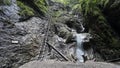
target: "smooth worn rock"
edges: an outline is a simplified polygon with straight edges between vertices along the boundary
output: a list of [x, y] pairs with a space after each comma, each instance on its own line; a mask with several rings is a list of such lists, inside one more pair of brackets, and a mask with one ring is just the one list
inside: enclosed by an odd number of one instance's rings
[[110, 63], [98, 62], [89, 61], [85, 63], [78, 63], [64, 62], [60, 62], [52, 60], [49, 60], [45, 61], [41, 61], [43, 62], [37, 61], [32, 61], [28, 63], [27, 63], [24, 65], [18, 68], [119, 68], [120, 66], [118, 65], [112, 64]]

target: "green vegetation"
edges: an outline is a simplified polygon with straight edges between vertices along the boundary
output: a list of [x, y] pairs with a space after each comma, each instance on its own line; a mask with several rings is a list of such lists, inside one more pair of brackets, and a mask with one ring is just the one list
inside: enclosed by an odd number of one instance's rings
[[60, 11], [55, 11], [51, 14], [53, 18], [54, 22], [54, 23], [61, 22], [65, 21], [67, 19], [61, 15], [67, 14], [67, 12], [63, 10], [58, 10]]
[[11, 0], [0, 0], [0, 5], [11, 5]]
[[110, 47], [115, 48], [120, 48], [119, 43], [120, 45], [120, 41], [117, 39], [113, 37], [111, 40], [112, 45], [111, 43], [112, 46]]
[[3, 0], [5, 5], [11, 5], [11, 1], [9, 0]]
[[25, 17], [26, 16], [33, 16], [34, 14], [34, 10], [20, 1], [17, 1], [17, 4], [20, 8], [21, 9], [19, 15], [20, 13], [20, 15]]
[[70, 2], [70, 0], [53, 0], [53, 2], [57, 2], [61, 3], [65, 5], [68, 5]]
[[47, 7], [45, 5], [45, 0], [34, 0], [35, 3], [42, 12], [46, 13], [47, 11]]
[[83, 11], [85, 15], [89, 14], [93, 13], [92, 14], [96, 15], [100, 13], [101, 11], [102, 10], [98, 7], [105, 7], [109, 1], [110, 0], [80, 0], [77, 2], [79, 3], [75, 5], [77, 9], [78, 8], [81, 10], [79, 11]]
[[106, 20], [103, 14], [102, 15], [102, 11], [106, 6], [109, 1], [110, 0], [79, 0], [78, 3], [79, 4], [74, 5], [73, 9], [76, 9], [81, 11], [82, 13], [83, 11], [83, 15], [88, 18], [88, 17], [92, 16], [90, 17], [97, 17], [96, 20], [96, 21], [101, 23], [102, 22], [106, 22]]
[[71, 0], [53, 0], [54, 2], [58, 2], [68, 6], [72, 8], [74, 10], [78, 10], [76, 11], [82, 12], [85, 17], [85, 18], [89, 19], [90, 15], [92, 17], [97, 17], [97, 20], [96, 18], [97, 22], [101, 22], [100, 23], [106, 22], [106, 20], [103, 14], [102, 15], [102, 10], [105, 8], [109, 1], [110, 0], [73, 0], [75, 1]]
[[[21, 0], [17, 0], [17, 4], [20, 8], [20, 10], [19, 14], [24, 17], [35, 16], [33, 15], [39, 15], [40, 13], [44, 15], [47, 11], [47, 8], [45, 4], [45, 0], [33, 0], [27, 1]], [[39, 14], [37, 14], [37, 13], [38, 13]]]

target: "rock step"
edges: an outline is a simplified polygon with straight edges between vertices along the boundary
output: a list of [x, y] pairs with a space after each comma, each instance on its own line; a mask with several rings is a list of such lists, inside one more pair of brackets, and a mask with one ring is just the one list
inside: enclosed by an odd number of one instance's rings
[[23, 66], [18, 67], [21, 68], [120, 68], [120, 66], [119, 65], [111, 64], [112, 63], [98, 62], [88, 61], [84, 63], [77, 63], [67, 62], [63, 62], [51, 60], [46, 60], [48, 61], [41, 61], [43, 62], [37, 61], [32, 61], [23, 65]]

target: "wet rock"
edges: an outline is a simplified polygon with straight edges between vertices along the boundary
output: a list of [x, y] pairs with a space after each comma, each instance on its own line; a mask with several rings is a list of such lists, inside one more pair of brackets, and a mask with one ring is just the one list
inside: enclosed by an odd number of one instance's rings
[[119, 68], [120, 66], [116, 64], [109, 63], [101, 62], [97, 62], [89, 61], [85, 63], [77, 63], [79, 64], [68, 62], [60, 62], [52, 60], [49, 60], [41, 62], [39, 61], [32, 61], [28, 63], [27, 63], [24, 65], [18, 68], [37, 68], [35, 67], [40, 68]]

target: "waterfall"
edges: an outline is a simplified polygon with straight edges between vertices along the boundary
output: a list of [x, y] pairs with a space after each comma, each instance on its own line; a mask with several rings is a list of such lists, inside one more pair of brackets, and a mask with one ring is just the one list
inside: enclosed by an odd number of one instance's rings
[[84, 60], [83, 56], [85, 53], [84, 49], [83, 48], [83, 42], [89, 42], [90, 34], [88, 33], [79, 33], [81, 34], [76, 34], [76, 40], [77, 44], [76, 49], [76, 56], [78, 60], [78, 62], [84, 62]]
[[81, 32], [83, 32], [85, 29], [82, 24], [81, 22], [81, 28], [82, 28]]

